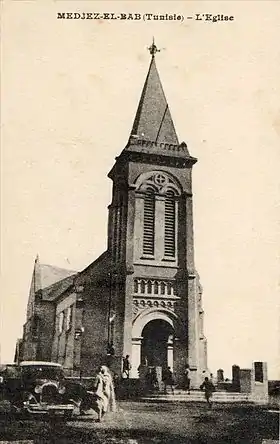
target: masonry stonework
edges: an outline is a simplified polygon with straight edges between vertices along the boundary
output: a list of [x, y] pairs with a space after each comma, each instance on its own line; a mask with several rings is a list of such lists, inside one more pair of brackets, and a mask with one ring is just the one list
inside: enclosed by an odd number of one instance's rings
[[[129, 354], [132, 366], [131, 377], [138, 378], [140, 368], [144, 366], [164, 368], [170, 366], [173, 370], [178, 384], [182, 384], [186, 365], [190, 366], [192, 387], [199, 387], [202, 372], [207, 369], [207, 346], [203, 331], [202, 289], [194, 261], [192, 167], [198, 161], [189, 152], [185, 142], [179, 143], [167, 101], [162, 87], [153, 53], [129, 140], [108, 175], [112, 182], [112, 200], [108, 208], [108, 241], [107, 250], [91, 264], [79, 273], [53, 269], [53, 279], [48, 281], [49, 285], [43, 286], [38, 259], [35, 266], [28, 305], [26, 329], [33, 321], [35, 304], [39, 325], [39, 336], [24, 334], [23, 349], [30, 350], [35, 341], [41, 358], [50, 359], [61, 362], [69, 373], [86, 376], [92, 375], [100, 364], [108, 362], [115, 373], [122, 375], [122, 357]], [[41, 291], [41, 300], [36, 296]]]

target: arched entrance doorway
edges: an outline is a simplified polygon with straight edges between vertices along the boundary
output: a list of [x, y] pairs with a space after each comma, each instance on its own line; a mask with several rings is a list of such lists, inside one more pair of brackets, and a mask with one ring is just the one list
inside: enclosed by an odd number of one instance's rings
[[156, 319], [148, 322], [144, 327], [142, 332], [141, 355], [141, 364], [156, 367], [161, 367], [163, 368], [168, 366], [173, 367], [173, 336], [174, 334], [172, 326], [169, 323], [162, 319]]
[[[142, 312], [134, 319], [132, 327], [132, 340], [131, 361], [132, 365], [131, 378], [139, 378], [139, 364], [146, 365], [145, 357], [153, 362], [152, 353], [155, 353], [157, 362], [161, 362], [160, 367], [164, 366], [167, 360], [167, 364], [173, 370], [173, 346], [176, 342], [178, 349], [178, 338], [184, 335], [184, 331], [182, 323], [175, 313], [165, 309], [149, 309]], [[161, 352], [154, 351], [158, 348]], [[153, 368], [155, 365], [151, 365]], [[176, 359], [175, 354], [174, 359]]]

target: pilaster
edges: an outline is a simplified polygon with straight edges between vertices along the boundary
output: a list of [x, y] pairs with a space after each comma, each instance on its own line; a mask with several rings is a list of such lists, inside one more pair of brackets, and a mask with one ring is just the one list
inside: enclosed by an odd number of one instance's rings
[[[139, 261], [143, 250], [143, 222], [144, 216], [143, 218], [144, 208], [144, 195], [143, 193], [135, 192], [135, 202], [134, 225], [134, 233], [132, 234], [134, 237], [134, 253], [133, 262]], [[128, 218], [128, 223], [132, 225], [133, 223], [133, 219]]]

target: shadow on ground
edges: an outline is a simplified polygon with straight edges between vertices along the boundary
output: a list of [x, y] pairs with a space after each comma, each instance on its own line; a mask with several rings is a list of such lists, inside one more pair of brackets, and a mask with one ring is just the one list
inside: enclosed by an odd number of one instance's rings
[[216, 406], [210, 411], [205, 406], [163, 405], [147, 405], [135, 403], [123, 403], [122, 408], [115, 416], [108, 415], [100, 425], [94, 417], [87, 418], [85, 417], [65, 423], [61, 420], [50, 421], [39, 419], [35, 420], [25, 419], [9, 415], [0, 417], [0, 440], [8, 441], [17, 440], [31, 440], [35, 444], [55, 443], [60, 444], [75, 444], [79, 443], [88, 444], [96, 443], [135, 444], [191, 444], [254, 443], [258, 444], [267, 439], [277, 439], [279, 427], [279, 413], [269, 413], [267, 409], [244, 406]]

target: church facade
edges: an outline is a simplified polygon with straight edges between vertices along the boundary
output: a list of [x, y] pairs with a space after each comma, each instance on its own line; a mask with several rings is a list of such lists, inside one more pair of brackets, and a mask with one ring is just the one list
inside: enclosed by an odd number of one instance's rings
[[123, 356], [129, 355], [132, 366], [131, 377], [138, 378], [138, 366], [171, 367], [178, 382], [182, 379], [186, 365], [190, 368], [193, 387], [199, 386], [202, 371], [207, 370], [207, 345], [203, 330], [202, 290], [194, 261], [192, 169], [197, 160], [190, 155], [186, 143], [179, 142], [157, 69], [155, 58], [156, 46], [151, 46], [151, 61], [128, 143], [118, 157], [108, 175], [112, 182], [112, 200], [109, 206], [107, 250], [85, 269], [80, 272], [57, 271], [46, 284], [42, 284], [42, 265], [37, 257], [34, 270], [23, 337], [18, 354], [19, 359], [53, 360], [61, 363], [70, 374], [89, 376], [108, 359], [113, 370], [121, 376]]

